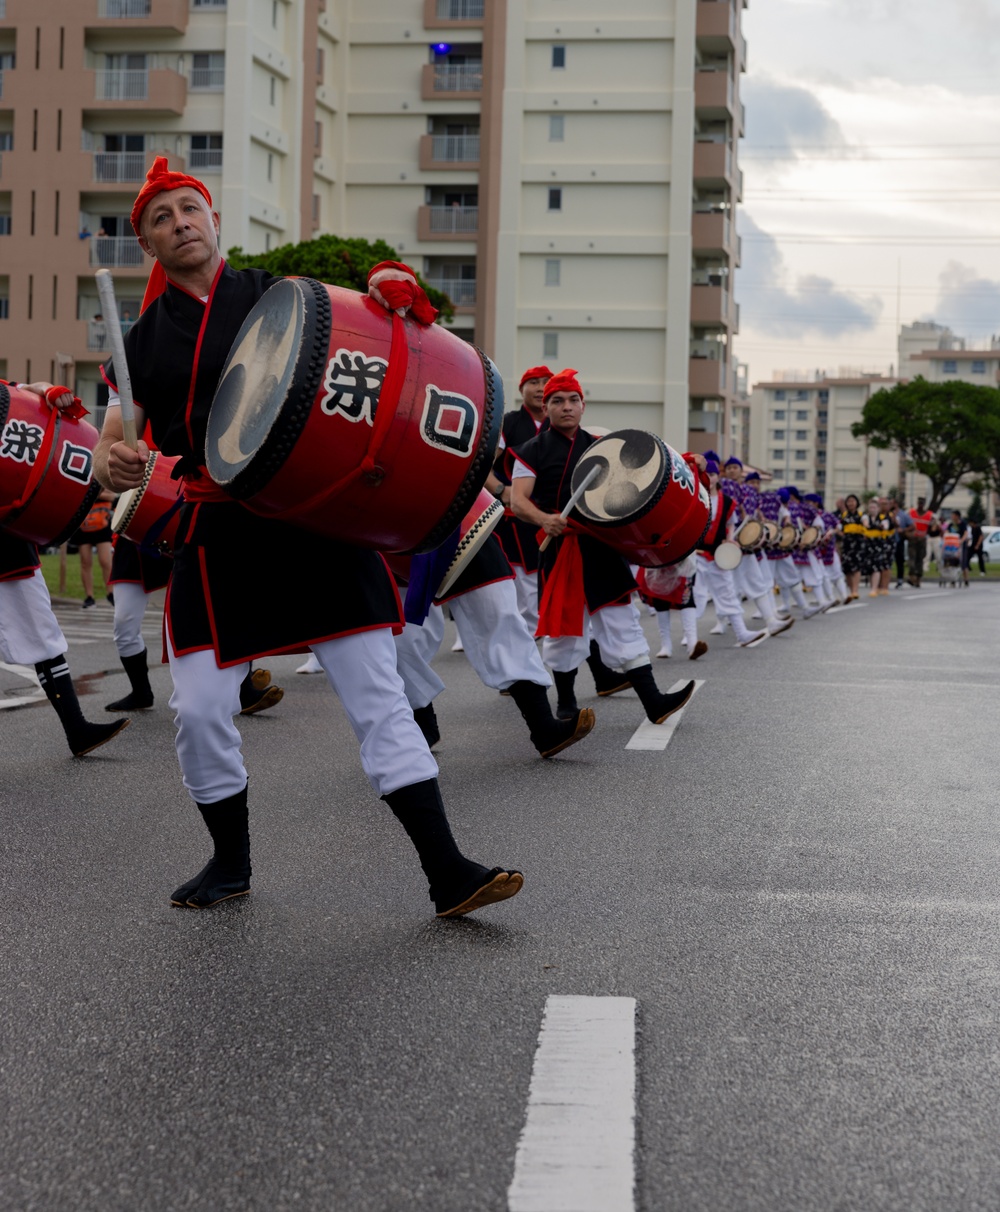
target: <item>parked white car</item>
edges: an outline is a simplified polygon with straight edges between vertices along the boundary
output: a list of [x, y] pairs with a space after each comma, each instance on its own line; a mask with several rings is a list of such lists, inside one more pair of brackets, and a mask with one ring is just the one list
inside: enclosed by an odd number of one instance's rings
[[983, 526], [984, 537], [982, 550], [985, 560], [990, 561], [995, 561], [1000, 562], [1000, 527], [987, 527]]

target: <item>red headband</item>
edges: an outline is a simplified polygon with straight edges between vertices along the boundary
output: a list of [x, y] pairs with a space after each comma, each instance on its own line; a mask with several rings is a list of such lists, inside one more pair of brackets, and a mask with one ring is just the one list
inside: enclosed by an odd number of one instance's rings
[[584, 399], [584, 392], [576, 376], [578, 372], [571, 368], [567, 368], [550, 378], [544, 389], [543, 399], [547, 401], [551, 395], [557, 392], [576, 392]]
[[[213, 200], [206, 186], [196, 178], [185, 173], [169, 170], [167, 157], [158, 156], [148, 171], [145, 181], [137, 196], [130, 215], [131, 226], [138, 237], [142, 214], [151, 201], [160, 193], [186, 187], [194, 189], [202, 195], [211, 209]], [[158, 260], [154, 260], [140, 309], [141, 313], [157, 297], [165, 291], [167, 283], [166, 275]]]
[[519, 390], [523, 388], [525, 382], [532, 379], [541, 378], [550, 379], [552, 376], [552, 371], [546, 366], [542, 365], [525, 370], [521, 377], [519, 384]]

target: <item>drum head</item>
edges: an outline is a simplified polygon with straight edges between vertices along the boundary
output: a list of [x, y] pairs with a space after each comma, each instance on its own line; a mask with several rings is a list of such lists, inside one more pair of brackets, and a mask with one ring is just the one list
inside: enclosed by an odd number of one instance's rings
[[777, 542], [780, 533], [778, 525], [770, 520], [763, 523], [764, 532], [763, 539], [766, 544], [773, 544]]
[[754, 550], [760, 545], [764, 537], [764, 527], [760, 521], [750, 517], [744, 523], [737, 536], [738, 543], [745, 550]]
[[111, 526], [113, 533], [118, 534], [124, 533], [134, 516], [144, 493], [150, 482], [159, 452], [151, 450], [144, 472], [142, 482], [138, 487], [127, 490], [121, 494], [116, 504], [112, 515]]
[[717, 568], [729, 571], [734, 570], [740, 565], [743, 553], [739, 544], [730, 540], [725, 540], [715, 549], [714, 558]]
[[454, 557], [451, 562], [434, 595], [436, 599], [441, 599], [458, 578], [469, 561], [487, 539], [504, 514], [504, 509], [500, 501], [494, 498], [462, 537]]
[[791, 525], [785, 525], [780, 528], [778, 543], [778, 547], [783, 550], [788, 550], [795, 546], [797, 538], [797, 532], [795, 527]]
[[598, 474], [587, 489], [576, 506], [577, 511], [590, 523], [597, 526], [615, 526], [641, 517], [655, 506], [663, 495], [669, 481], [669, 475], [665, 473], [673, 459], [665, 443], [655, 435], [643, 431], [626, 429], [616, 431], [600, 439], [586, 450], [573, 471], [572, 485], [575, 490], [595, 465], [599, 468]]
[[[237, 499], [247, 499], [261, 490], [282, 465], [308, 419], [325, 367], [331, 320], [330, 298], [322, 285], [308, 278], [282, 279], [269, 288], [247, 316], [230, 351], [209, 414], [206, 437], [206, 464], [212, 479]], [[324, 357], [313, 357], [317, 345], [322, 345]]]
[[807, 548], [814, 546], [818, 542], [820, 535], [818, 528], [813, 525], [808, 525], [803, 530], [800, 542], [801, 546]]

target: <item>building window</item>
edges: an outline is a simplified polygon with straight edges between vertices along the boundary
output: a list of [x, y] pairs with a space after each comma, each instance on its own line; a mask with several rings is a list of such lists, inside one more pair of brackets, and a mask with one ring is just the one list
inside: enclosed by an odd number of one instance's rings
[[554, 359], [558, 358], [558, 346], [559, 342], [557, 333], [543, 333], [543, 343], [542, 356], [547, 359]]
[[795, 419], [798, 421], [807, 421], [809, 417], [808, 410], [796, 410], [795, 415]]
[[318, 229], [320, 225], [321, 215], [320, 207], [321, 203], [320, 194], [312, 194], [312, 221], [314, 229]]
[[807, 479], [807, 474], [805, 470], [796, 470], [794, 474], [794, 479], [797, 481], [803, 481]]
[[774, 409], [773, 412], [773, 419], [777, 421], [784, 421], [786, 418], [786, 411], [783, 409]]
[[565, 68], [566, 62], [566, 47], [563, 45], [554, 45], [551, 49], [551, 64], [552, 68]]
[[775, 429], [773, 432], [773, 440], [777, 441], [781, 441], [785, 440], [785, 429]]
[[826, 429], [819, 429], [817, 432], [817, 437], [820, 442], [827, 442], [828, 432]]
[[267, 180], [272, 183], [273, 177], [273, 154], [268, 152], [267, 159]]
[[317, 156], [322, 154], [323, 140], [323, 125], [321, 121], [316, 121], [314, 125], [314, 152]]
[[545, 286], [560, 286], [561, 263], [559, 259], [546, 259], [545, 264]]
[[563, 141], [565, 128], [565, 115], [550, 115], [549, 120], [549, 141]]
[[796, 450], [794, 453], [794, 457], [796, 461], [805, 461], [807, 457], [807, 451], [803, 450]]
[[5, 297], [0, 297], [0, 319], [9, 319], [9, 298]]
[[773, 450], [772, 453], [772, 459], [776, 462], [780, 462], [784, 457], [784, 451], [780, 450]]
[[774, 399], [777, 401], [782, 401], [786, 400], [787, 396], [785, 389], [777, 389], [774, 393]]
[[796, 401], [800, 401], [808, 399], [808, 392], [802, 389], [798, 389], [793, 394], [792, 398]]
[[276, 102], [276, 78], [271, 75], [269, 83], [269, 101], [271, 106], [274, 106]]
[[223, 136], [220, 132], [212, 134], [191, 134], [189, 161], [190, 168], [202, 171], [221, 171], [223, 159]]
[[318, 47], [316, 53], [316, 71], [317, 83], [323, 84], [325, 69], [325, 57], [324, 48]]
[[795, 440], [800, 441], [808, 441], [808, 435], [807, 431], [803, 430], [795, 430]]
[[972, 360], [970, 370], [972, 374], [986, 374], [986, 365], [985, 360]]
[[817, 399], [818, 403], [823, 406], [827, 405], [829, 401], [829, 390], [824, 389], [817, 392]]
[[225, 75], [225, 53], [217, 52], [211, 53], [193, 53], [190, 82], [191, 90], [216, 91], [224, 89]]
[[0, 214], [0, 235], [11, 235], [11, 214]]
[[548, 211], [561, 211], [562, 207], [562, 189], [557, 187], [548, 189]]
[[818, 422], [822, 423], [826, 423], [828, 417], [828, 413], [826, 410], [822, 410], [817, 413], [817, 418]]
[[957, 360], [944, 360], [942, 364], [942, 372], [945, 374], [957, 374]]

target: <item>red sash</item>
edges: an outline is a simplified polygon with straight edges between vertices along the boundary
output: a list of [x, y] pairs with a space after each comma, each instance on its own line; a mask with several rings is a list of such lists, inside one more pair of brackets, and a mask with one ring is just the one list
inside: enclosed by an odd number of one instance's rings
[[583, 636], [584, 631], [584, 614], [586, 606], [583, 577], [583, 562], [577, 535], [568, 530], [563, 534], [560, 549], [552, 568], [546, 577], [539, 605], [539, 619], [535, 637]]

